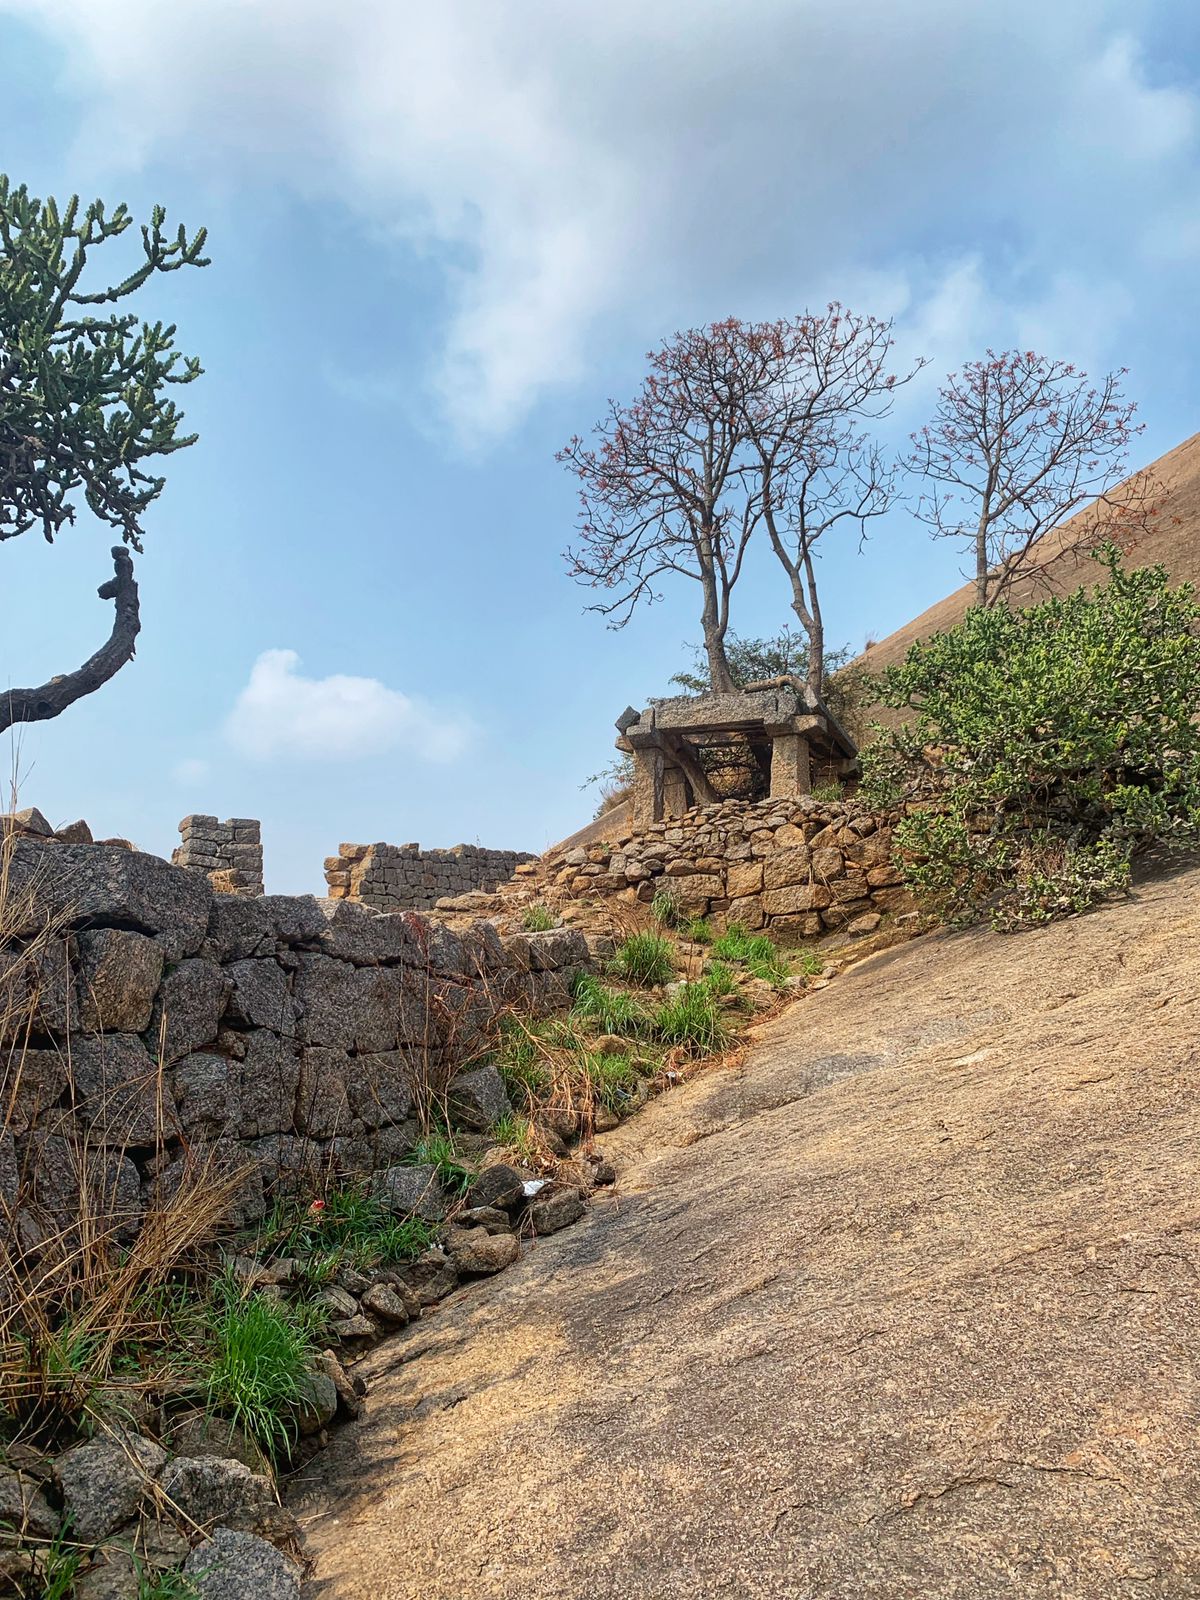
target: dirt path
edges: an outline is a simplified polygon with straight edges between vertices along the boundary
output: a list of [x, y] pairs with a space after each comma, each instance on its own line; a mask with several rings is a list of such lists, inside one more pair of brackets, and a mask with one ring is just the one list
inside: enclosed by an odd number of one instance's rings
[[657, 1102], [608, 1141], [621, 1186], [574, 1229], [541, 1242], [502, 1278], [471, 1289], [370, 1357], [369, 1412], [318, 1460], [298, 1508], [319, 1561], [312, 1596], [333, 1600], [694, 1600], [698, 1597], [972, 1600], [1200, 1596], [1200, 1317], [1200, 869], [1147, 885], [1132, 903], [1016, 939], [984, 933], [924, 940], [870, 960], [766, 1027], [741, 1071], [712, 1074]]

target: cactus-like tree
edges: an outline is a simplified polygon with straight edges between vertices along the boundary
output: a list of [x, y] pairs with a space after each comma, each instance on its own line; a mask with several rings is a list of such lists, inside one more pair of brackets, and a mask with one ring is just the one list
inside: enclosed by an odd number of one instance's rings
[[191, 382], [202, 372], [198, 362], [174, 350], [175, 325], [145, 322], [121, 306], [156, 274], [206, 264], [203, 228], [189, 238], [182, 226], [169, 238], [163, 208], [155, 207], [141, 231], [142, 260], [115, 284], [90, 279], [89, 257], [132, 226], [133, 218], [124, 204], [107, 213], [103, 202], [39, 200], [0, 174], [0, 542], [39, 528], [48, 542], [75, 517], [78, 496], [98, 520], [119, 531], [121, 540], [111, 551], [115, 574], [98, 589], [101, 599], [114, 601], [115, 615], [111, 636], [83, 666], [35, 688], [0, 690], [0, 728], [52, 718], [108, 681], [132, 657], [141, 619], [130, 550], [142, 551], [143, 517], [165, 484], [153, 469], [157, 459], [192, 444], [197, 436], [181, 434], [182, 415], [168, 393], [169, 386]]

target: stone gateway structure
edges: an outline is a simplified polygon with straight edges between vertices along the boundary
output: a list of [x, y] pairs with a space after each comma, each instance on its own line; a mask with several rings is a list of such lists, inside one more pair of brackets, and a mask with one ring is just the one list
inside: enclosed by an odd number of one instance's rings
[[814, 785], [857, 772], [857, 749], [849, 735], [799, 679], [789, 676], [754, 684], [741, 691], [653, 700], [642, 713], [629, 707], [617, 723], [617, 747], [633, 756], [634, 770], [632, 819], [636, 827], [645, 827], [727, 798], [789, 800], [811, 793]]

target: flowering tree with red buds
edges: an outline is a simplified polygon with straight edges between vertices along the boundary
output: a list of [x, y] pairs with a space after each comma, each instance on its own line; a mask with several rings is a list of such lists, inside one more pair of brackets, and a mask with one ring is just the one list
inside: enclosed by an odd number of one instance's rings
[[892, 408], [895, 390], [916, 375], [922, 360], [901, 376], [891, 371], [894, 341], [891, 322], [855, 315], [834, 302], [821, 313], [747, 327], [745, 337], [751, 369], [767, 380], [746, 385], [744, 402], [748, 434], [756, 461], [762, 523], [789, 581], [792, 608], [807, 637], [807, 688], [816, 699], [822, 696], [825, 660], [825, 630], [814, 562], [818, 541], [841, 523], [857, 528], [863, 538], [869, 521], [886, 513], [894, 499], [895, 468], [864, 430], [864, 421], [885, 417]]
[[861, 526], [888, 507], [892, 473], [861, 430], [863, 419], [885, 415], [897, 380], [885, 371], [892, 342], [890, 325], [831, 306], [824, 313], [752, 324], [734, 318], [676, 335], [649, 358], [650, 371], [635, 402], [625, 407], [612, 402], [592, 447], [576, 436], [558, 455], [581, 480], [580, 542], [566, 554], [573, 577], [613, 596], [593, 607], [621, 628], [641, 601], [659, 599], [659, 584], [672, 573], [686, 576], [702, 586], [701, 621], [710, 687], [721, 692], [735, 688], [726, 649], [732, 591], [740, 576], [751, 537], [762, 522], [791, 581], [793, 606], [809, 640], [808, 682], [819, 696], [823, 677], [824, 633], [812, 548], [823, 534], [847, 519]]
[[725, 648], [731, 596], [761, 509], [745, 425], [742, 324], [734, 319], [677, 334], [648, 358], [650, 370], [635, 401], [626, 407], [610, 401], [607, 417], [597, 426], [595, 447], [576, 436], [556, 456], [577, 474], [580, 484], [579, 543], [565, 554], [575, 579], [613, 595], [593, 607], [618, 628], [626, 625], [639, 602], [660, 599], [660, 582], [675, 573], [700, 583], [701, 621], [712, 689], [726, 692], [734, 687]]
[[1137, 406], [1120, 392], [1125, 369], [1110, 373], [1096, 386], [1074, 365], [1032, 351], [988, 352], [985, 359], [968, 364], [942, 387], [934, 420], [913, 437], [912, 468], [924, 476], [929, 487], [918, 503], [918, 514], [938, 537], [958, 539], [973, 553], [977, 604], [989, 607], [1005, 597], [1019, 578], [1046, 573], [1048, 550], [1036, 548], [1042, 537], [1091, 502], [1094, 509], [1054, 549], [1053, 558], [1090, 548], [1104, 535], [1126, 545], [1156, 512], [1155, 488], [1143, 475], [1126, 483], [1128, 444], [1143, 428], [1134, 421]]

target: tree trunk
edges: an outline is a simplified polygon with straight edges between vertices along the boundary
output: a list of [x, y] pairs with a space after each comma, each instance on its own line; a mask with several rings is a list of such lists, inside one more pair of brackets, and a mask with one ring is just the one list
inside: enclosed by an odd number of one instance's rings
[[98, 589], [99, 598], [115, 601], [115, 616], [109, 640], [75, 672], [54, 677], [37, 688], [0, 691], [0, 733], [17, 724], [46, 720], [57, 716], [77, 700], [101, 687], [134, 655], [136, 638], [140, 628], [140, 609], [131, 556], [124, 546], [111, 549], [115, 575]]

